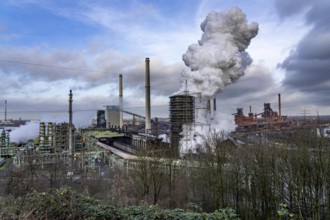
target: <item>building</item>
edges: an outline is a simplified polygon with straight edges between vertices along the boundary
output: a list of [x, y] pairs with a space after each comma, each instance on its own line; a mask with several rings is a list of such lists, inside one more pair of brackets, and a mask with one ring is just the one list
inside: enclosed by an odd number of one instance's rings
[[108, 105], [107, 107], [106, 105], [106, 119], [107, 123], [106, 124], [106, 128], [119, 127], [120, 127], [120, 111], [119, 106], [112, 105]]
[[170, 97], [170, 140], [172, 151], [173, 156], [178, 156], [179, 154], [179, 143], [181, 138], [181, 134], [183, 125], [191, 124], [195, 122], [195, 99], [193, 96], [186, 94], [182, 94], [184, 95], [175, 95]]

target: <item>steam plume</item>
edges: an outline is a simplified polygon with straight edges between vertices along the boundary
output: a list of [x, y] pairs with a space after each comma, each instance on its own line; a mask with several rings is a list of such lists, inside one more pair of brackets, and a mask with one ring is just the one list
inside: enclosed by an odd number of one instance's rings
[[249, 46], [251, 39], [257, 35], [258, 31], [258, 25], [255, 21], [248, 25], [246, 15], [238, 8], [232, 8], [227, 11], [221, 12], [210, 12], [206, 18], [201, 24], [201, 29], [204, 33], [198, 43], [190, 45], [187, 51], [183, 56], [183, 61], [188, 68], [183, 70], [182, 75], [187, 80], [190, 92], [195, 93], [201, 93], [204, 98], [209, 98], [214, 96], [218, 93], [222, 91], [225, 86], [233, 82], [243, 75], [245, 68], [253, 62], [249, 55], [245, 50]]

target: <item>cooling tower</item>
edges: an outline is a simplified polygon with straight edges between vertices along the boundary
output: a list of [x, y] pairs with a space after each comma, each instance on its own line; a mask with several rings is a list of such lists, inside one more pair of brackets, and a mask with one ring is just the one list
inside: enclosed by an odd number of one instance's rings
[[181, 137], [180, 133], [182, 132], [182, 126], [185, 124], [189, 124], [194, 123], [195, 119], [195, 100], [193, 96], [187, 95], [175, 95], [170, 97], [170, 137], [171, 145], [173, 156], [178, 156], [179, 154], [179, 144]]

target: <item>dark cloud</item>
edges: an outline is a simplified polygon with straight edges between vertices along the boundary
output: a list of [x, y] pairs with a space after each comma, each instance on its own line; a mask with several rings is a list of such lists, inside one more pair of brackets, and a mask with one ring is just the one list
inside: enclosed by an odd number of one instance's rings
[[249, 106], [252, 106], [253, 111], [258, 113], [262, 111], [264, 102], [268, 102], [272, 103], [276, 102], [277, 94], [280, 91], [274, 80], [272, 76], [270, 71], [264, 66], [260, 64], [256, 64], [258, 65], [253, 65], [247, 70], [245, 75], [239, 79], [236, 83], [226, 86], [222, 93], [218, 96], [219, 110], [223, 109], [223, 111], [232, 113], [236, 112], [236, 108], [243, 108], [246, 115], [249, 110]]
[[[281, 17], [285, 18], [300, 12], [301, 12], [303, 8], [309, 7], [305, 14], [305, 23], [312, 29], [298, 42], [297, 46], [283, 62], [278, 66], [286, 71], [285, 79], [283, 81], [283, 86], [288, 89], [296, 90], [307, 94], [312, 98], [308, 99], [310, 103], [320, 105], [327, 105], [321, 102], [329, 102], [328, 96], [330, 85], [330, 14], [330, 1], [326, 0], [306, 1], [302, 2], [298, 0], [292, 1], [276, 0], [276, 6]], [[294, 5], [296, 5], [297, 9], [294, 9]]]
[[[172, 64], [168, 65], [163, 63], [160, 59], [156, 58], [150, 57], [150, 72], [151, 90], [153, 95], [167, 95], [169, 96], [173, 93], [179, 90], [180, 86], [180, 73], [182, 69], [183, 65], [179, 64]], [[145, 87], [145, 59], [140, 59], [138, 65], [131, 68], [123, 73], [123, 80], [124, 88], [135, 88], [144, 91]]]
[[87, 64], [80, 54], [73, 52], [56, 50], [51, 52], [47, 52], [46, 49], [30, 48], [15, 48], [1, 47], [0, 50], [1, 57], [0, 70], [0, 74], [5, 74], [8, 76], [18, 76], [21, 80], [26, 82], [38, 80], [51, 81], [72, 78], [77, 79], [81, 79], [83, 71], [79, 71], [79, 69], [87, 69]]
[[302, 12], [304, 9], [308, 8], [312, 0], [275, 0], [275, 6], [280, 16], [280, 17], [284, 18], [289, 17], [297, 13]]

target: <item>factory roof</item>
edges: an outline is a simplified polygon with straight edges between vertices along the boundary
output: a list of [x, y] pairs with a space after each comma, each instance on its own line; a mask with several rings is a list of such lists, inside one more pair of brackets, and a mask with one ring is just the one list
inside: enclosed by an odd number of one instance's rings
[[91, 136], [92, 135], [96, 138], [102, 138], [107, 137], [111, 138], [116, 137], [123, 137], [124, 135], [124, 134], [116, 132], [106, 131], [90, 131], [88, 132]]

